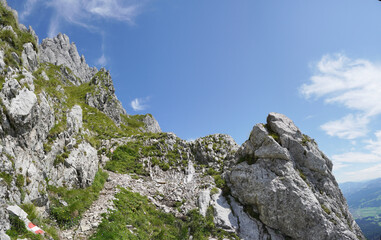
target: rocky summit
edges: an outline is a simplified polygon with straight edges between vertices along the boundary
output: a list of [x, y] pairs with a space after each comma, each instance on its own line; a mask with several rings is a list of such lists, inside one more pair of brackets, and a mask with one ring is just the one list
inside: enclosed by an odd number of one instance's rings
[[319, 149], [315, 141], [301, 132], [290, 119], [280, 113], [270, 113], [265, 124], [255, 124], [248, 140], [240, 147], [229, 135], [217, 134], [204, 137], [191, 142], [180, 139], [175, 134], [162, 132], [158, 123], [152, 115], [128, 115], [116, 96], [110, 71], [88, 66], [84, 57], [79, 55], [75, 44], [71, 43], [68, 36], [61, 34], [52, 39], [44, 39], [40, 45], [38, 38], [31, 27], [27, 28], [18, 22], [16, 12], [8, 7], [6, 1], [2, 0], [0, 8], [0, 174], [0, 239], [189, 239], [302, 240], [310, 239], [345, 240], [365, 239], [360, 229], [349, 212], [347, 204], [332, 173], [332, 162]]

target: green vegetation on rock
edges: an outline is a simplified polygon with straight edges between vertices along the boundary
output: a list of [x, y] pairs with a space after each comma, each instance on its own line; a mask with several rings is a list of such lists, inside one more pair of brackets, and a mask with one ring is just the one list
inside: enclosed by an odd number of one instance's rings
[[23, 45], [30, 42], [33, 46], [35, 51], [38, 51], [37, 44], [35, 39], [31, 33], [24, 31], [20, 29], [14, 16], [12, 12], [8, 10], [0, 3], [0, 25], [4, 26], [8, 26], [12, 27], [13, 31], [9, 30], [4, 30], [0, 31], [0, 46], [4, 51], [5, 55], [4, 57], [4, 61], [8, 66], [18, 67], [19, 63], [16, 61], [12, 55], [12, 52], [15, 52], [18, 56], [20, 61], [22, 61], [21, 54], [24, 48]]
[[91, 238], [92, 240], [109, 239], [159, 239], [168, 240], [189, 239], [191, 235], [194, 240], [206, 240], [210, 237], [214, 237], [220, 239], [226, 238], [233, 239], [238, 239], [234, 234], [226, 232], [215, 227], [213, 220], [213, 208], [209, 208], [205, 219], [196, 209], [190, 211], [184, 220], [176, 218], [171, 214], [162, 212], [156, 209], [156, 207], [146, 198], [137, 193], [134, 193], [125, 189], [121, 189], [114, 201], [116, 209], [110, 213], [105, 215], [103, 221], [99, 226], [96, 233]]
[[105, 168], [108, 170], [119, 173], [135, 173], [141, 175], [147, 175], [146, 167], [149, 166], [143, 162], [143, 158], [149, 159], [152, 167], [159, 166], [162, 170], [166, 171], [172, 168], [179, 167], [183, 169], [188, 163], [187, 154], [179, 154], [186, 150], [177, 143], [175, 143], [171, 148], [166, 144], [165, 139], [168, 137], [166, 133], [146, 133], [142, 134], [136, 135], [132, 141], [118, 147], [113, 153], [109, 162], [107, 162]]

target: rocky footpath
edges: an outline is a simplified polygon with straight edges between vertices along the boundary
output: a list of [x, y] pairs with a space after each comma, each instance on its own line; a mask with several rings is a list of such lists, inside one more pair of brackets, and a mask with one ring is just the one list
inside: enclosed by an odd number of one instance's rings
[[[116, 211], [115, 196], [124, 188], [144, 196], [160, 211], [182, 221], [172, 228], [181, 228], [186, 223], [203, 229], [199, 233], [197, 229], [185, 228], [182, 239], [243, 239], [247, 240], [268, 239], [365, 239], [353, 218], [332, 173], [332, 163], [319, 149], [313, 139], [301, 133], [292, 121], [282, 114], [270, 113], [265, 124], [255, 124], [248, 140], [240, 147], [229, 135], [215, 134], [188, 142], [179, 138], [174, 133], [162, 133], [160, 126], [152, 115], [128, 115], [117, 98], [111, 76], [107, 70], [90, 67], [67, 36], [62, 34], [38, 44], [38, 38], [31, 27], [27, 28], [17, 22], [17, 13], [8, 7], [5, 0], [1, 0], [0, 37], [0, 198], [0, 238], [32, 238], [20, 228], [12, 214], [6, 210], [9, 205], [21, 206], [32, 220], [40, 224], [46, 232], [44, 239], [89, 239], [107, 219], [108, 213]], [[142, 226], [130, 224], [117, 235], [127, 231], [137, 237]], [[197, 224], [190, 222], [196, 218]]]

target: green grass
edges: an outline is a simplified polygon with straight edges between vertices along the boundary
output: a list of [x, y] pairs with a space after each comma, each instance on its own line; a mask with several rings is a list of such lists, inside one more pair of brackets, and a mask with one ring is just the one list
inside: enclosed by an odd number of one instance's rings
[[0, 172], [0, 178], [4, 178], [2, 179], [8, 184], [6, 185], [10, 186], [13, 179], [12, 175], [8, 174], [4, 172]]
[[[62, 187], [56, 188], [58, 187], [50, 186], [48, 187], [50, 198], [52, 204], [50, 213], [52, 218], [56, 220], [60, 227], [71, 227], [77, 224], [81, 218], [82, 215], [91, 205], [98, 197], [101, 190], [102, 190], [108, 175], [105, 171], [99, 170], [96, 175], [94, 180], [93, 185], [85, 189], [69, 189]], [[67, 202], [69, 206], [65, 206], [60, 203], [59, 198]]]
[[147, 147], [143, 146], [141, 142], [130, 142], [125, 145], [120, 146], [114, 151], [111, 160], [106, 163], [105, 169], [115, 172], [120, 173], [135, 173], [141, 175], [147, 174], [143, 167], [143, 163], [139, 160], [142, 156], [140, 150]]
[[[166, 171], [170, 169], [179, 167], [183, 168], [187, 166], [188, 162], [180, 153], [180, 150], [184, 150], [176, 143], [171, 151], [165, 142], [166, 134], [161, 133], [159, 134], [145, 133], [136, 136], [134, 141], [118, 147], [111, 156], [111, 160], [107, 162], [105, 168], [108, 170], [119, 173], [135, 173], [141, 175], [146, 175], [145, 166], [142, 161], [142, 158], [149, 158], [151, 162], [151, 166], [159, 166], [162, 170]], [[155, 139], [159, 141], [152, 143], [148, 141], [150, 139]]]
[[131, 192], [125, 189], [121, 189], [114, 201], [116, 209], [109, 214], [105, 214], [102, 222], [99, 226], [96, 233], [89, 239], [95, 240], [106, 239], [112, 240], [121, 239], [150, 239], [175, 240], [188, 239], [192, 235], [194, 240], [206, 240], [212, 236], [222, 240], [224, 236], [232, 239], [238, 239], [234, 234], [228, 233], [220, 229], [216, 228], [213, 222], [213, 209], [209, 207], [206, 219], [195, 209], [190, 211], [184, 220], [175, 218], [172, 214], [161, 212], [145, 197], [137, 193]]
[[381, 207], [367, 207], [365, 208], [360, 208], [352, 210], [351, 211], [353, 214], [355, 218], [375, 217], [379, 217], [377, 216], [381, 215]]

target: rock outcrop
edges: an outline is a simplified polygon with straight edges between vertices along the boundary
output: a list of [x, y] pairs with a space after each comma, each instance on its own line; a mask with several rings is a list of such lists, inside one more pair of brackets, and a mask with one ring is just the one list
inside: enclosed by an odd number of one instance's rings
[[110, 73], [103, 68], [91, 79], [90, 86], [94, 86], [94, 91], [86, 94], [86, 102], [89, 106], [94, 107], [103, 112], [113, 120], [117, 123], [121, 123], [121, 115], [126, 115], [126, 112], [122, 106], [122, 105], [115, 95], [115, 91], [111, 77]]
[[249, 138], [239, 150], [240, 163], [233, 167], [229, 175], [229, 185], [233, 196], [249, 209], [253, 217], [270, 227], [279, 231], [285, 236], [295, 239], [364, 239], [361, 231], [348, 211], [348, 207], [335, 179], [332, 174], [332, 163], [318, 148], [314, 140], [301, 133], [291, 120], [281, 114], [272, 113], [268, 116], [266, 125], [260, 124], [254, 126]]
[[98, 69], [89, 67], [86, 62], [84, 56], [79, 56], [75, 43], [70, 43], [69, 37], [66, 35], [61, 33], [52, 39], [44, 39], [39, 47], [39, 58], [41, 63], [47, 62], [58, 66], [62, 65], [68, 68], [79, 78], [72, 82], [78, 86], [82, 83], [89, 82], [96, 73]]

